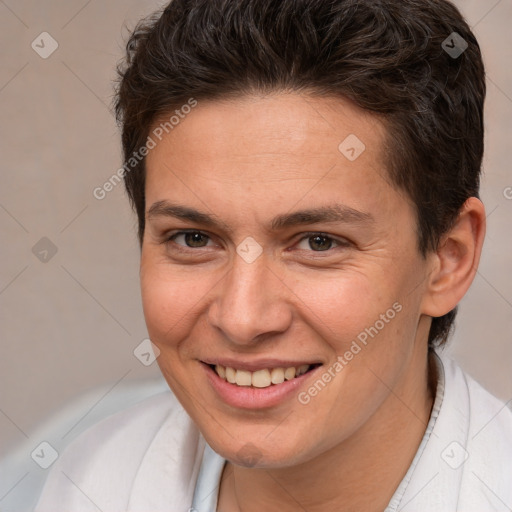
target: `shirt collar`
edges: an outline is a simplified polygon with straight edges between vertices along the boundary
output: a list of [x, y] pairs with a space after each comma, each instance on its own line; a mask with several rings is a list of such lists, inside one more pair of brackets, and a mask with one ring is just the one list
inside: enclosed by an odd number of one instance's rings
[[[406, 474], [396, 490], [384, 512], [404, 512], [422, 510], [456, 510], [462, 470], [459, 460], [464, 454], [468, 434], [469, 402], [464, 386], [457, 386], [452, 382], [447, 384], [445, 366], [443, 361], [436, 352], [431, 351], [432, 367], [436, 371], [437, 380], [434, 402], [428, 424], [413, 461]], [[193, 512], [209, 512], [216, 511], [221, 477], [226, 460], [215, 452], [206, 444], [194, 493], [192, 508]]]

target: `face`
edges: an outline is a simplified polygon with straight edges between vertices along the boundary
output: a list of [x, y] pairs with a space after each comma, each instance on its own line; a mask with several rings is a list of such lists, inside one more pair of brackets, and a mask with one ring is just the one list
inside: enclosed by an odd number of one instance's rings
[[427, 342], [422, 307], [428, 263], [418, 252], [415, 211], [403, 193], [389, 185], [383, 153], [385, 129], [377, 119], [345, 100], [277, 93], [266, 97], [251, 96], [228, 101], [200, 102], [147, 156], [146, 225], [142, 248], [141, 279], [144, 311], [151, 341], [161, 350], [158, 362], [169, 385], [210, 444], [220, 454], [236, 463], [261, 467], [282, 467], [299, 464], [318, 456], [365, 429], [369, 422], [388, 406], [391, 390], [407, 389]]

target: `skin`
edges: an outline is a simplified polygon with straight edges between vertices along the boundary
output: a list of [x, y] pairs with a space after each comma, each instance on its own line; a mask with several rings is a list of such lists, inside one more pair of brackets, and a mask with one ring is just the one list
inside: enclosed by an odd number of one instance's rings
[[[383, 511], [408, 469], [428, 423], [435, 392], [435, 376], [428, 357], [427, 340], [431, 317], [447, 313], [461, 300], [476, 272], [485, 229], [485, 212], [480, 200], [469, 198], [452, 230], [443, 237], [438, 251], [423, 257], [418, 251], [415, 210], [405, 194], [389, 184], [383, 153], [385, 128], [378, 119], [344, 99], [322, 98], [290, 93], [277, 93], [265, 96], [246, 96], [227, 101], [202, 102], [171, 132], [165, 135], [147, 157], [146, 201], [148, 216], [142, 247], [141, 282], [144, 310], [150, 338], [160, 351], [158, 362], [167, 382], [213, 449], [229, 461], [223, 472], [218, 509], [224, 512], [265, 510], [350, 511]], [[403, 309], [305, 406], [294, 397], [276, 406], [259, 410], [244, 410], [226, 405], [209, 384], [201, 360], [222, 356], [250, 360], [264, 357], [322, 362], [324, 373], [360, 334], [396, 303]], [[366, 218], [315, 222], [271, 230], [271, 222], [277, 216], [337, 204], [363, 212]], [[217, 225], [150, 212], [152, 205], [162, 201], [194, 209], [215, 217]], [[337, 148], [349, 134], [355, 134], [367, 148], [355, 161], [349, 161]], [[264, 251], [253, 263], [247, 263], [235, 250], [248, 235], [256, 240]], [[199, 247], [189, 247], [191, 239], [176, 233], [183, 230], [200, 230]], [[321, 240], [321, 252], [311, 232], [333, 237]]]

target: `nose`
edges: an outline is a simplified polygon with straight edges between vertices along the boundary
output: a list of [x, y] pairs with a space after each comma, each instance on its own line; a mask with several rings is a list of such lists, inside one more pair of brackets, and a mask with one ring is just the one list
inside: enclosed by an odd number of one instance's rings
[[286, 298], [291, 293], [279, 278], [276, 271], [271, 270], [266, 262], [265, 258], [262, 256], [252, 263], [247, 263], [241, 257], [236, 257], [231, 269], [222, 281], [218, 285], [216, 298], [210, 303], [208, 315], [210, 324], [221, 331], [225, 339], [234, 345], [245, 346], [264, 341], [278, 334], [284, 333], [290, 326], [292, 319], [292, 303]]

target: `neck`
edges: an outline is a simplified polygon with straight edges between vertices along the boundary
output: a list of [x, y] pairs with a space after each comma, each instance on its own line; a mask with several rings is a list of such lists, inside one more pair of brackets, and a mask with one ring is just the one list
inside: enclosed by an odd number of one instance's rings
[[[306, 463], [292, 467], [263, 469], [247, 468], [227, 463], [222, 476], [219, 497], [219, 509], [228, 512], [249, 512], [265, 510], [293, 511], [304, 509], [313, 512], [329, 510], [358, 511], [381, 511], [385, 509], [412, 462], [428, 424], [435, 394], [434, 364], [429, 362], [426, 349], [415, 357], [419, 359], [409, 366], [410, 370], [390, 392], [384, 403], [365, 425], [349, 438]], [[424, 378], [418, 379], [420, 373]]]

